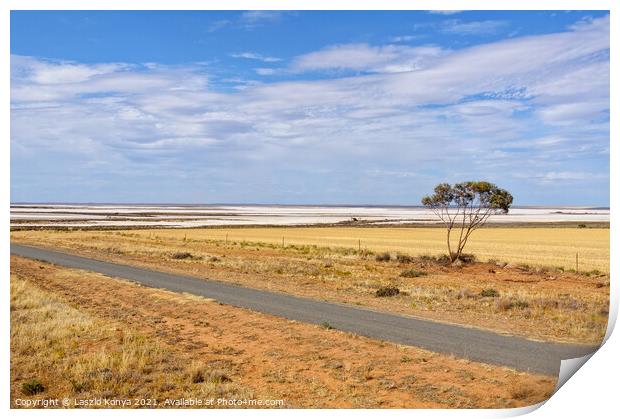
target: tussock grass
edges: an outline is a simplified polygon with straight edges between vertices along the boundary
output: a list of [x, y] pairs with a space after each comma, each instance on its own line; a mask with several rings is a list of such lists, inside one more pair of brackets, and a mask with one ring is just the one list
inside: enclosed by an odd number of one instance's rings
[[92, 317], [69, 306], [53, 295], [24, 280], [11, 276], [11, 392], [13, 396], [97, 398], [148, 398], [156, 395], [160, 398], [176, 398], [189, 397], [208, 398], [213, 397], [248, 398], [252, 396], [251, 391], [233, 381], [229, 372], [210, 369], [200, 362], [189, 361], [158, 340], [136, 333], [120, 325]]
[[500, 293], [494, 289], [484, 289], [477, 291], [467, 288], [431, 288], [417, 285], [403, 288], [409, 295], [409, 304], [414, 308], [431, 312], [442, 308], [451, 310], [456, 313], [476, 312], [501, 315], [516, 319], [522, 318], [531, 323], [536, 322], [544, 323], [548, 333], [553, 333], [559, 336], [567, 336], [576, 337], [585, 341], [589, 339], [601, 339], [606, 330], [607, 320], [606, 302], [604, 297], [594, 300], [581, 300], [566, 294], [532, 293], [527, 291], [504, 291]]
[[428, 273], [424, 271], [420, 271], [413, 269], [408, 269], [410, 270], [405, 270], [400, 273], [401, 278], [402, 277], [409, 278], [415, 278], [423, 276], [426, 276]]

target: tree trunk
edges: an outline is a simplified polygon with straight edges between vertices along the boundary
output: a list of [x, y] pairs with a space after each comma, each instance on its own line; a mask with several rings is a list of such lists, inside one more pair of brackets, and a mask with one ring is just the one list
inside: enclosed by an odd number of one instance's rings
[[448, 228], [447, 232], [447, 236], [448, 254], [449, 257], [451, 262], [454, 262], [453, 254], [451, 250], [450, 236], [451, 234], [451, 228]]

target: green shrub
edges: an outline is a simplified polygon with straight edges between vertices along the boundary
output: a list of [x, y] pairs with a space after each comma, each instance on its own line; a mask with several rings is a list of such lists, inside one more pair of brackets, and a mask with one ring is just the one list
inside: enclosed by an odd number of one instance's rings
[[584, 274], [584, 275], [589, 277], [592, 276], [600, 276], [604, 274], [600, 271], [595, 269], [595, 270], [590, 271], [582, 273]]
[[325, 329], [330, 330], [334, 329], [332, 325], [329, 322], [325, 321], [321, 323], [321, 327], [323, 327]]
[[395, 287], [381, 287], [376, 291], [375, 295], [378, 297], [389, 297], [397, 295], [401, 292], [400, 291], [399, 289]]
[[476, 258], [474, 254], [472, 254], [462, 253], [457, 259], [466, 264], [474, 263], [476, 260]]
[[427, 264], [434, 263], [442, 265], [447, 265], [451, 263], [450, 257], [447, 255], [434, 256], [425, 254], [427, 255], [421, 255], [417, 257], [417, 261]]
[[484, 289], [480, 292], [480, 296], [485, 297], [499, 297], [500, 295], [500, 293], [496, 290], [491, 288], [489, 289]]
[[45, 388], [41, 382], [36, 379], [31, 380], [23, 383], [21, 388], [23, 393], [30, 396], [35, 394], [42, 393], [45, 389]]

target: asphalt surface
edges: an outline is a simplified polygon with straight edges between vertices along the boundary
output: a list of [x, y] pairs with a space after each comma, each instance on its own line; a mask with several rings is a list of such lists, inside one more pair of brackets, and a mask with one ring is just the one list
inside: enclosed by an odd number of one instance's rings
[[503, 335], [489, 331], [366, 309], [362, 308], [244, 287], [219, 281], [172, 274], [88, 258], [57, 251], [11, 243], [11, 253], [20, 256], [66, 267], [80, 269], [137, 282], [146, 286], [178, 292], [185, 292], [214, 299], [222, 303], [307, 323], [318, 324], [329, 323], [333, 328], [373, 338], [421, 348], [485, 363], [507, 366], [518, 370], [553, 375], [558, 375], [561, 360], [580, 357], [595, 351], [598, 347], [534, 341], [519, 337]]

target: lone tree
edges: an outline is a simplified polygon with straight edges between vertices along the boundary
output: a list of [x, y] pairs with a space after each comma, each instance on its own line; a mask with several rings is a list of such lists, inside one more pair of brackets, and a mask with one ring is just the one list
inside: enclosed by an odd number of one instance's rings
[[[451, 262], [458, 260], [472, 232], [486, 223], [489, 217], [494, 214], [507, 214], [513, 201], [513, 195], [491, 183], [484, 181], [470, 181], [452, 185], [445, 183], [438, 184], [434, 189], [434, 194], [423, 198], [422, 203], [425, 207], [430, 208], [443, 222], [447, 229], [447, 239], [448, 251]], [[454, 229], [460, 230], [456, 250], [452, 252], [451, 234]]]

